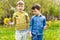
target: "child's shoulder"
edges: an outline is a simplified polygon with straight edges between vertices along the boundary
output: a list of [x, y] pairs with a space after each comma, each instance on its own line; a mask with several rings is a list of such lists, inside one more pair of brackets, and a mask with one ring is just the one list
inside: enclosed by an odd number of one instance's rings
[[31, 17], [33, 18], [32, 19], [36, 16], [35, 15]]
[[28, 13], [24, 11], [24, 13], [27, 17], [28, 15]]
[[47, 18], [43, 15], [42, 14], [42, 18], [46, 19]]
[[19, 12], [14, 12], [13, 16], [14, 15], [15, 15]]

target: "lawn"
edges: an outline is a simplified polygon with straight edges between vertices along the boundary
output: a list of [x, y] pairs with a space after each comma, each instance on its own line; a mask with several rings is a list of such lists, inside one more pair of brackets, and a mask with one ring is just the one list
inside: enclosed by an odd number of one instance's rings
[[10, 28], [12, 27], [6, 27], [2, 26], [1, 28], [0, 26], [0, 40], [15, 40], [15, 34], [14, 36], [15, 32], [14, 27]]
[[[15, 40], [15, 28], [13, 27], [8, 27], [0, 26], [0, 40]], [[50, 28], [45, 31], [44, 32], [44, 40], [60, 40], [60, 27], [54, 29]]]

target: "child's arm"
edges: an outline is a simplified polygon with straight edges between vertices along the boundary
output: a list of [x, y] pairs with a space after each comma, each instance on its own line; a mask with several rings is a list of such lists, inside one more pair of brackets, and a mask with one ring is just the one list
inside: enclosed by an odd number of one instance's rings
[[32, 17], [30, 21], [30, 26], [29, 31], [30, 29], [30, 38], [32, 36], [31, 33], [32, 31], [33, 19]]
[[47, 28], [46, 23], [46, 17], [43, 21], [44, 30], [48, 29]]
[[28, 13], [26, 16], [27, 27], [29, 28], [30, 19]]
[[31, 18], [30, 23], [30, 29], [29, 27], [30, 31], [32, 31], [33, 19], [34, 18]]
[[47, 26], [44, 26], [44, 30], [47, 30]]
[[15, 19], [16, 15], [14, 12], [12, 19], [13, 19], [13, 23], [15, 26], [16, 22], [16, 17]]

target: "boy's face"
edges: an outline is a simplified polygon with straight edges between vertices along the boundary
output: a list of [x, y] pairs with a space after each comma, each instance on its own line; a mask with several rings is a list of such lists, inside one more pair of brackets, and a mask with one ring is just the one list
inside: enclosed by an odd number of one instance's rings
[[17, 5], [17, 10], [21, 12], [24, 10], [24, 5]]
[[32, 11], [34, 15], [39, 15], [40, 11], [36, 9], [35, 9], [33, 10]]

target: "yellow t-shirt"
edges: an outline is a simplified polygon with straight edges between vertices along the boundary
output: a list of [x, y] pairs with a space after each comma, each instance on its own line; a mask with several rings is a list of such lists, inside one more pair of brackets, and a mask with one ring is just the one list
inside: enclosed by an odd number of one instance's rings
[[28, 29], [29, 25], [29, 17], [27, 13], [25, 12], [17, 12], [13, 14], [13, 20], [15, 24], [15, 29], [18, 30], [24, 30]]

